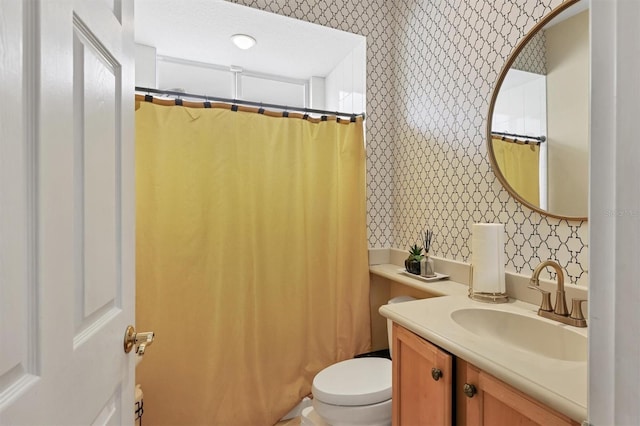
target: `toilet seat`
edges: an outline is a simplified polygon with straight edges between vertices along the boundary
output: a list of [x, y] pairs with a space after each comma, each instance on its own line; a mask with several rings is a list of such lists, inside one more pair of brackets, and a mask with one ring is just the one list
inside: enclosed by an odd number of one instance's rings
[[366, 357], [347, 360], [330, 366], [318, 373], [313, 380], [312, 391], [314, 398], [326, 404], [341, 406], [363, 406], [377, 404], [392, 399], [392, 362], [385, 358]]

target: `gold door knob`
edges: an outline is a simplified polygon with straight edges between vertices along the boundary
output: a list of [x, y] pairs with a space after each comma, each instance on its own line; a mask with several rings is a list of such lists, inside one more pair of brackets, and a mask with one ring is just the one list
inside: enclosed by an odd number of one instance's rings
[[153, 342], [155, 337], [154, 332], [143, 332], [137, 333], [132, 325], [129, 325], [126, 329], [124, 337], [124, 352], [129, 353], [134, 346], [137, 345], [136, 352], [140, 356], [144, 355], [147, 346], [151, 345]]
[[472, 398], [477, 392], [477, 391], [476, 387], [472, 384], [465, 383], [463, 389], [464, 394], [469, 398]]
[[436, 381], [438, 381], [443, 375], [441, 370], [437, 368], [432, 368], [431, 372], [432, 378]]

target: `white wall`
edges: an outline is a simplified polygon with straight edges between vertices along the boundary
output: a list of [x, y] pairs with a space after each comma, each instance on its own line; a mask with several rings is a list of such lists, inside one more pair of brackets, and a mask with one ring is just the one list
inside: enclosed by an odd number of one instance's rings
[[156, 49], [153, 47], [139, 44], [135, 44], [135, 85], [141, 87], [156, 88]]
[[545, 76], [529, 72], [514, 69], [510, 69], [504, 80], [494, 107], [492, 126], [493, 131], [512, 133], [531, 136], [547, 135], [546, 89]]
[[240, 82], [238, 98], [251, 101], [277, 104], [296, 107], [307, 107], [306, 87], [307, 83], [303, 81], [283, 81], [270, 78], [251, 75], [246, 75], [240, 74]]
[[326, 80], [324, 77], [312, 76], [309, 82], [309, 89], [310, 97], [309, 102], [310, 108], [317, 109], [326, 109]]
[[364, 41], [351, 51], [326, 77], [325, 83], [326, 95], [326, 109], [332, 111], [360, 113], [365, 111], [366, 107], [365, 101], [366, 85], [366, 44]]
[[546, 30], [548, 135], [548, 167], [549, 181], [554, 183], [549, 188], [549, 207], [550, 211], [576, 216], [583, 216], [588, 209], [588, 187], [584, 183], [588, 181], [589, 95], [589, 10], [587, 10], [565, 20]]
[[640, 2], [633, 0], [616, 1], [606, 0], [591, 0], [591, 65], [590, 184], [589, 225], [590, 245], [589, 268], [591, 285], [589, 291], [589, 377], [588, 400], [589, 422], [593, 425], [636, 425], [640, 423], [640, 405], [638, 401], [638, 383], [640, 379], [640, 345], [637, 340], [640, 327], [640, 263], [637, 258], [640, 251], [640, 180], [640, 145], [637, 138], [640, 91], [640, 37], [638, 31], [640, 20]]
[[[229, 68], [216, 65], [157, 55], [155, 49], [148, 46], [136, 45], [136, 86], [169, 90], [174, 89], [180, 89], [188, 93], [198, 94], [231, 99], [235, 98], [259, 102], [280, 104], [295, 107], [303, 107], [308, 106], [309, 93], [309, 82], [302, 80], [288, 78], [243, 70], [233, 71]], [[318, 98], [323, 102], [324, 92], [324, 86], [320, 86], [323, 93]]]
[[314, 76], [307, 81], [245, 70], [237, 72], [222, 66], [157, 55], [154, 47], [136, 44], [136, 86], [163, 89], [181, 89], [188, 93], [199, 94], [232, 99], [234, 98], [252, 101], [335, 111], [360, 113], [366, 111], [366, 42], [362, 41], [326, 77]]
[[157, 64], [157, 88], [165, 90], [178, 89], [182, 89], [188, 93], [207, 95], [226, 98], [234, 98], [234, 74], [228, 70], [222, 69], [204, 64], [190, 63], [186, 61], [173, 60], [168, 58], [158, 57]]

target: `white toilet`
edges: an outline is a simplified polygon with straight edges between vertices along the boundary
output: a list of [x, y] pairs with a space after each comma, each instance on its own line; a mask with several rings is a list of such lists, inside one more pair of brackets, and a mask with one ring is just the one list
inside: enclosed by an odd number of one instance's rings
[[[301, 425], [308, 426], [391, 426], [392, 405], [391, 407], [392, 364], [388, 358], [364, 357], [347, 360], [330, 366], [319, 372], [314, 378], [312, 387], [313, 399], [313, 406], [302, 410]], [[416, 299], [408, 296], [400, 296], [390, 300], [389, 303], [399, 303]], [[391, 351], [391, 329], [392, 321], [387, 321], [389, 345]]]

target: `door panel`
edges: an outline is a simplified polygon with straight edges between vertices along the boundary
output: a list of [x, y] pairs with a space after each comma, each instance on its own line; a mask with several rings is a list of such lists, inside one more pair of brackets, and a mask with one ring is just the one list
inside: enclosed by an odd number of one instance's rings
[[118, 389], [116, 393], [108, 400], [106, 404], [102, 409], [95, 420], [90, 424], [93, 426], [119, 426], [118, 419], [121, 418], [121, 404], [120, 389]]
[[[458, 358], [457, 363], [457, 423], [462, 425], [477, 426], [485, 425], [494, 426], [504, 425], [509, 426], [513, 425], [528, 426], [540, 425], [549, 426], [578, 426], [577, 422], [555, 411], [472, 365]], [[476, 393], [466, 397], [463, 390], [466, 383], [474, 386]]]
[[107, 48], [98, 41], [80, 19], [74, 16], [74, 44], [73, 48], [74, 66], [73, 78], [74, 94], [74, 148], [75, 152], [74, 197], [76, 233], [75, 252], [77, 296], [76, 305], [77, 328], [81, 331], [87, 330], [120, 308], [120, 272], [117, 260], [120, 256], [120, 240], [113, 237], [119, 235], [120, 213], [118, 207], [120, 203], [119, 154], [120, 148], [120, 134], [116, 118], [120, 113], [117, 101], [120, 96], [118, 87], [120, 67]]
[[393, 338], [393, 396], [392, 400], [393, 424], [397, 426], [408, 425], [450, 425], [452, 420], [452, 381], [453, 375], [452, 356], [395, 323], [392, 328]]
[[133, 424], [134, 355], [123, 352], [123, 337], [126, 326], [134, 321], [134, 276], [133, 56], [132, 1], [0, 0], [2, 55], [0, 73], [3, 97], [6, 92], [11, 100], [0, 105], [2, 116], [0, 147], [0, 350], [0, 424]]
[[6, 404], [31, 386], [37, 379], [39, 360], [38, 334], [35, 325], [38, 314], [37, 291], [34, 270], [36, 255], [33, 236], [37, 217], [33, 213], [35, 178], [35, 163], [31, 158], [34, 151], [33, 133], [29, 130], [34, 117], [24, 116], [23, 111], [33, 106], [34, 98], [33, 87], [23, 87], [30, 78], [24, 75], [25, 68], [22, 45], [29, 46], [32, 39], [23, 40], [25, 20], [29, 15], [30, 6], [17, 1], [11, 2], [2, 1], [1, 6], [3, 18], [0, 27], [1, 52], [0, 59], [0, 77], [3, 101], [0, 106], [0, 334], [2, 341], [0, 348], [0, 407]]

